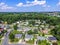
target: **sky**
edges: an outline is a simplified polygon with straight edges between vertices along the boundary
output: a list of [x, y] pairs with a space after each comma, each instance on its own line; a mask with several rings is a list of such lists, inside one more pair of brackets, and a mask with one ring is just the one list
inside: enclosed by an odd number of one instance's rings
[[55, 11], [60, 11], [60, 0], [0, 0], [0, 12], [42, 12]]

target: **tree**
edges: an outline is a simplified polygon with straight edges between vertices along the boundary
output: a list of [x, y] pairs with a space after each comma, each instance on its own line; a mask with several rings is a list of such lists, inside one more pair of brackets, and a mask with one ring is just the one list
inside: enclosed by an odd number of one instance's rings
[[7, 30], [3, 30], [2, 32], [3, 34], [7, 32]]
[[34, 31], [30, 30], [26, 33], [31, 34], [33, 34], [33, 32]]
[[32, 32], [35, 34], [38, 34], [38, 29], [36, 29]]
[[14, 40], [15, 36], [13, 33], [10, 33], [9, 35], [9, 39]]
[[35, 21], [29, 21], [29, 24], [35, 25]]
[[57, 27], [52, 30], [51, 29], [51, 34], [54, 36], [60, 41], [60, 26], [58, 27]]
[[16, 24], [13, 26], [14, 30], [17, 30], [17, 24]]

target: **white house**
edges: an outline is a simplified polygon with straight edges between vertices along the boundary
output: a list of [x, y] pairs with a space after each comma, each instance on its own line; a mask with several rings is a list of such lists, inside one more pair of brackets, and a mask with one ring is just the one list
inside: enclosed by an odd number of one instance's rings
[[32, 29], [29, 27], [24, 27], [23, 29], [24, 31], [28, 31]]
[[37, 36], [37, 40], [46, 40], [46, 38], [42, 36]]
[[18, 39], [22, 38], [22, 34], [15, 34], [15, 38], [19, 38]]
[[25, 35], [25, 41], [33, 40], [33, 35]]
[[18, 31], [23, 31], [22, 27], [18, 27], [17, 30]]
[[57, 42], [57, 41], [56, 37], [48, 37], [48, 40], [53, 43], [56, 42]]

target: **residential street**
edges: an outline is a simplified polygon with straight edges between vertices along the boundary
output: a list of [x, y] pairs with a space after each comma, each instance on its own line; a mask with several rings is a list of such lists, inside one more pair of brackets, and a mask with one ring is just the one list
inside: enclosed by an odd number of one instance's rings
[[9, 33], [7, 33], [4, 35], [4, 39], [2, 41], [2, 45], [8, 45], [8, 37]]
[[2, 41], [2, 45], [10, 45], [8, 44], [9, 38], [10, 37], [8, 37], [11, 31], [11, 29], [9, 29], [9, 31], [5, 34], [4, 35], [4, 39]]

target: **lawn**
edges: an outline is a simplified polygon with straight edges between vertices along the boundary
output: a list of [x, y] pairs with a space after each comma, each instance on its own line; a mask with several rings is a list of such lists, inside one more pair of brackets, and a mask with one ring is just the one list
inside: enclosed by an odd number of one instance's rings
[[0, 40], [3, 36], [4, 35], [0, 35]]
[[39, 36], [42, 36], [42, 34], [39, 30], [38, 32]]
[[16, 43], [20, 40], [16, 38], [12, 40], [10, 40], [10, 42], [15, 43]]
[[1, 41], [2, 42], [0, 39], [0, 45], [1, 45]]
[[58, 45], [60, 45], [60, 41], [58, 41]]
[[0, 42], [1, 44], [1, 39]]
[[26, 43], [33, 44], [34, 44], [34, 39], [32, 40], [26, 41]]
[[22, 32], [20, 31], [15, 30], [11, 32], [14, 34], [22, 34]]
[[38, 45], [50, 45], [49, 42], [48, 44], [46, 40], [42, 41], [38, 41]]

